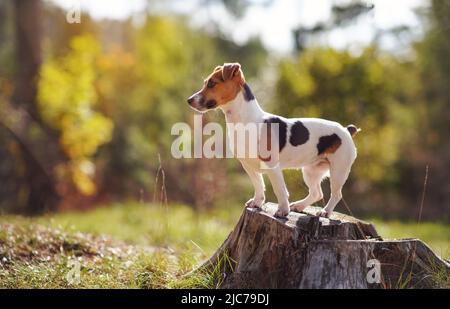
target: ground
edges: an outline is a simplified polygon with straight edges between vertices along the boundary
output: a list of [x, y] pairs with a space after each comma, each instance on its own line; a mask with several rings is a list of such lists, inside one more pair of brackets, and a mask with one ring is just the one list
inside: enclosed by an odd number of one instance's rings
[[[215, 288], [220, 280], [220, 268], [210, 272], [187, 277], [183, 276], [209, 256], [218, 248], [236, 223], [241, 212], [239, 208], [225, 209], [210, 211], [196, 211], [189, 207], [180, 205], [160, 205], [127, 203], [101, 208], [86, 212], [71, 212], [28, 218], [17, 216], [0, 216], [0, 288], [59, 288], [76, 287], [101, 288]], [[365, 219], [375, 224], [380, 235], [386, 238], [418, 238], [424, 241], [439, 255], [450, 259], [450, 226], [445, 224], [429, 223], [388, 222], [376, 219]], [[79, 265], [79, 277], [75, 276]]]

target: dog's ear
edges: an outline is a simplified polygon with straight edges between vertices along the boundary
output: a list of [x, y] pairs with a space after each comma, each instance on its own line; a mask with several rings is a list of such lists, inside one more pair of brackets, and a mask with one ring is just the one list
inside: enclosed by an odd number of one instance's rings
[[231, 79], [238, 74], [241, 68], [241, 65], [238, 63], [225, 63], [223, 67], [222, 68], [222, 75], [224, 80], [228, 80]]
[[213, 73], [214, 73], [222, 69], [222, 66], [218, 66], [214, 69]]

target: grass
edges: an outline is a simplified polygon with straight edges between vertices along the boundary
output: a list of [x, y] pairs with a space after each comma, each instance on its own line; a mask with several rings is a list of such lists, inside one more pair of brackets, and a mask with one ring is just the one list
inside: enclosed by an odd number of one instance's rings
[[385, 221], [377, 219], [369, 219], [368, 221], [374, 224], [378, 232], [383, 238], [388, 239], [413, 238], [417, 238], [423, 241], [438, 255], [446, 259], [450, 259], [450, 225], [442, 223], [438, 223], [424, 222], [419, 224], [415, 222]]
[[[69, 212], [30, 218], [18, 216], [0, 216], [0, 288], [195, 288], [216, 288], [221, 279], [220, 265], [210, 273], [198, 273], [190, 277], [183, 276], [212, 254], [221, 244], [235, 225], [242, 209], [234, 208], [197, 212], [188, 206], [174, 205], [165, 206], [129, 203], [125, 205], [118, 204], [85, 212]], [[419, 238], [424, 241], [437, 253], [446, 258], [450, 258], [450, 227], [446, 224], [387, 222], [375, 219], [371, 220], [385, 239], [396, 238]], [[78, 266], [80, 276], [76, 277]]]
[[[217, 285], [218, 276], [216, 272], [209, 274], [199, 274], [186, 278], [182, 275], [188, 272], [214, 252], [230, 232], [241, 210], [237, 209], [231, 211], [223, 210], [197, 212], [190, 207], [175, 205], [163, 206], [135, 204], [131, 203], [125, 206], [119, 204], [86, 212], [70, 212], [31, 218], [16, 216], [0, 216], [0, 288], [65, 288], [69, 287], [90, 288], [187, 288], [198, 287], [211, 288]], [[74, 261], [80, 264], [80, 282], [70, 283], [67, 276], [73, 268]]]

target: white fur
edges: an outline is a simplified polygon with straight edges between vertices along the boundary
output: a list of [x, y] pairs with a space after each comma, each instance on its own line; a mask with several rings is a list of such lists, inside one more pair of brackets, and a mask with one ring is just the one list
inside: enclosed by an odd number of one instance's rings
[[[322, 119], [312, 118], [294, 118], [288, 119], [270, 114], [262, 110], [256, 99], [249, 101], [245, 100], [241, 91], [234, 100], [220, 107], [225, 115], [227, 123], [262, 123], [266, 119], [274, 116], [282, 119], [288, 125], [286, 144], [279, 155], [279, 166], [272, 169], [261, 169], [260, 160], [255, 158], [239, 158], [242, 165], [249, 176], [255, 191], [254, 197], [245, 204], [249, 207], [261, 207], [265, 200], [265, 187], [262, 174], [267, 173], [278, 201], [278, 209], [276, 216], [286, 216], [292, 210], [299, 212], [323, 198], [321, 183], [324, 177], [330, 176], [331, 195], [329, 201], [319, 214], [321, 216], [329, 217], [342, 197], [341, 190], [347, 179], [352, 165], [356, 157], [356, 149], [351, 136], [347, 129], [338, 123]], [[297, 169], [302, 167], [303, 177], [309, 189], [309, 194], [303, 199], [289, 204], [289, 195], [282, 172], [283, 169]], [[318, 155], [317, 146], [320, 137], [337, 133], [342, 143], [334, 153]], [[306, 143], [298, 146], [292, 146], [289, 141], [291, 125], [299, 119], [309, 132], [309, 138]]]

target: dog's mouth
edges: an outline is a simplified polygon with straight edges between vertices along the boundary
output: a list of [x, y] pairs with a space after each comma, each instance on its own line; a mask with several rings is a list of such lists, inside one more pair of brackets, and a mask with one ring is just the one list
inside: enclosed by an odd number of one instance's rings
[[217, 102], [214, 100], [208, 100], [206, 103], [206, 108], [208, 109], [212, 109], [217, 107]]
[[195, 94], [190, 97], [189, 97], [187, 101], [190, 107], [195, 110], [202, 113], [207, 112], [207, 111], [215, 108], [218, 106], [217, 101], [212, 99], [210, 100], [205, 100], [205, 99], [202, 95], [198, 94]]

